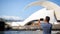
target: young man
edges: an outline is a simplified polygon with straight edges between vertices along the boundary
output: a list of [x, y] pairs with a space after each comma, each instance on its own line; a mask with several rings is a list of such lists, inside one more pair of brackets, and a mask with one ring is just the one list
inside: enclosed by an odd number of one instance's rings
[[49, 23], [50, 19], [49, 15], [48, 17], [47, 15], [44, 21], [44, 23], [40, 24], [40, 25], [43, 30], [43, 34], [51, 34], [52, 26], [53, 25]]

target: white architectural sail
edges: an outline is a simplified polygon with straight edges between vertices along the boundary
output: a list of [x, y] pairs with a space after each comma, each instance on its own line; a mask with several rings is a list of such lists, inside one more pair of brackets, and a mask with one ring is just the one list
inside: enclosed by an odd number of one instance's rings
[[[22, 22], [18, 22], [14, 23], [13, 21], [12, 25], [15, 26], [16, 26], [20, 25], [23, 26], [29, 22], [33, 20], [38, 20], [36, 19], [44, 18], [44, 20], [46, 16], [49, 16], [50, 18], [50, 23], [53, 24], [57, 24], [57, 22], [54, 15], [54, 10], [47, 10], [46, 8], [42, 8], [44, 9], [41, 9], [37, 11], [30, 16], [25, 20]], [[13, 25], [13, 24], [14, 24], [15, 25]]]
[[31, 2], [30, 4], [26, 5], [27, 6], [23, 9], [26, 9], [32, 6], [40, 6], [45, 7], [45, 8], [54, 10], [60, 7], [60, 6], [59, 6], [56, 4], [52, 2], [48, 1], [41, 1], [43, 2], [39, 1], [34, 1], [36, 2]]
[[52, 19], [50, 19], [50, 23], [54, 24], [53, 23], [55, 22], [54, 11], [52, 10], [48, 10], [45, 8], [42, 9], [37, 11], [30, 16], [23, 22], [20, 23], [20, 25], [24, 26], [26, 24], [30, 21], [35, 20], [42, 18], [46, 19], [44, 18], [47, 16], [48, 16]]

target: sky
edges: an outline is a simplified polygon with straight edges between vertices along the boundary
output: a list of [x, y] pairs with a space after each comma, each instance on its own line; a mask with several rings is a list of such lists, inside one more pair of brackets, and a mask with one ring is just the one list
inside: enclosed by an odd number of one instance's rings
[[[28, 5], [28, 4], [32, 2], [38, 1], [40, 0], [0, 0], [0, 16], [17, 16], [23, 19], [26, 19], [27, 18], [32, 14], [38, 10], [42, 9], [44, 7], [40, 6], [34, 6], [27, 8], [29, 9], [24, 10], [24, 7]], [[47, 0], [53, 2], [60, 6], [60, 0]]]

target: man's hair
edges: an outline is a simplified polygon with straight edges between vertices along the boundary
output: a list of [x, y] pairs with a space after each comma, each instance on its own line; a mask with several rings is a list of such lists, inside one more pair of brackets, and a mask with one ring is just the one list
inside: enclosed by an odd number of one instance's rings
[[40, 21], [43, 21], [45, 19], [41, 18], [40, 17]]
[[47, 17], [45, 18], [47, 21], [48, 23], [50, 21], [50, 17], [49, 16], [45, 16]]

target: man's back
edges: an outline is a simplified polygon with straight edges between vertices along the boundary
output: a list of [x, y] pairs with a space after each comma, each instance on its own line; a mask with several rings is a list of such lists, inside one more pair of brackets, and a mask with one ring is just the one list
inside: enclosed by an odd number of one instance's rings
[[43, 23], [42, 22], [41, 27], [43, 30], [43, 34], [51, 34], [52, 26], [52, 24], [48, 23]]

